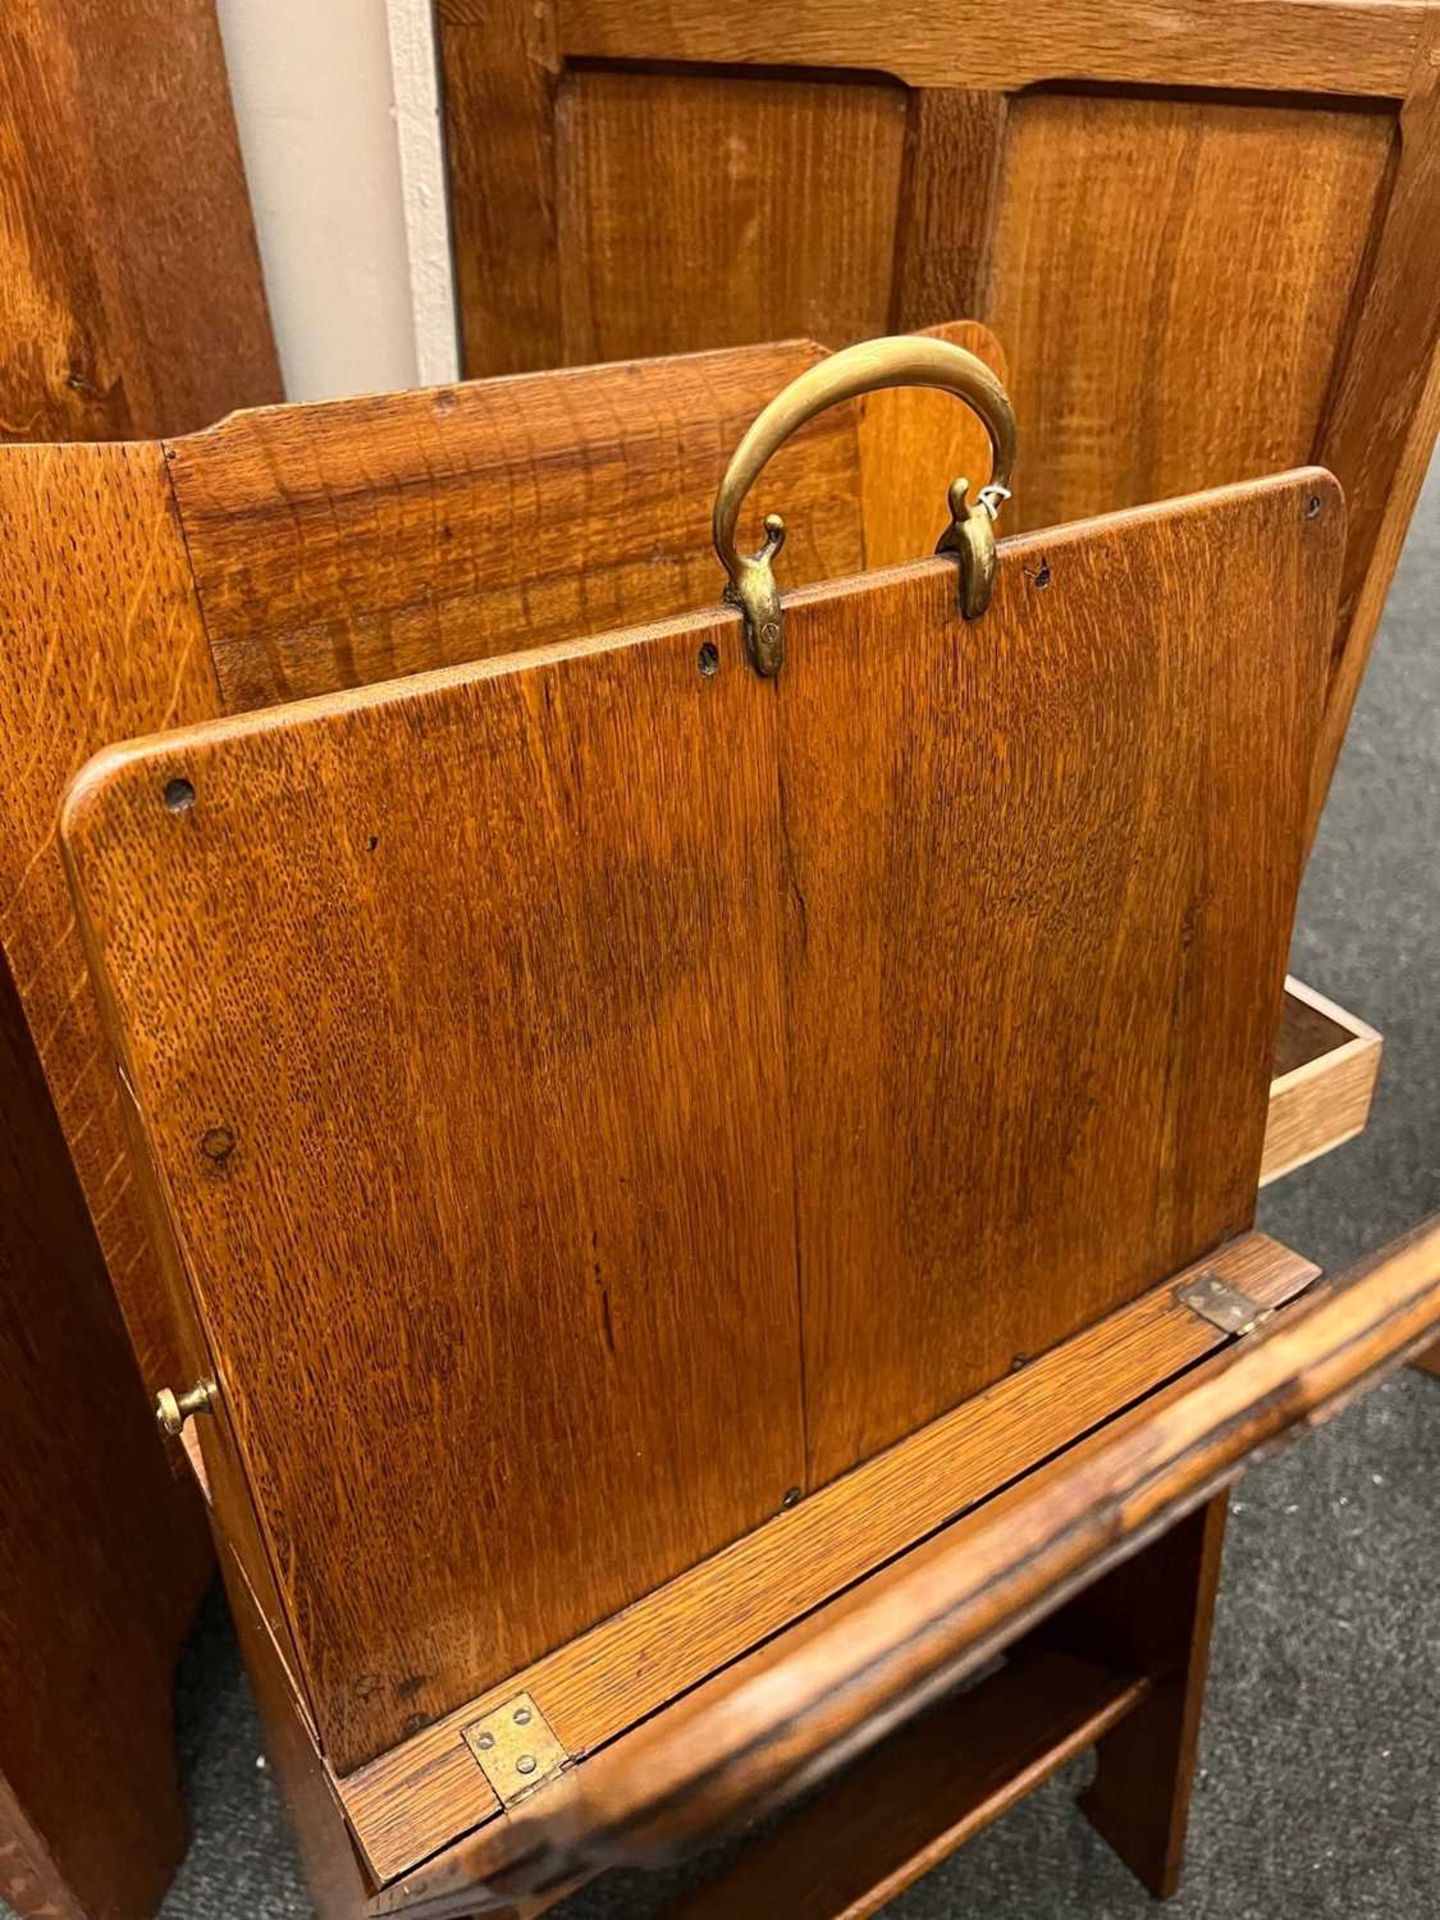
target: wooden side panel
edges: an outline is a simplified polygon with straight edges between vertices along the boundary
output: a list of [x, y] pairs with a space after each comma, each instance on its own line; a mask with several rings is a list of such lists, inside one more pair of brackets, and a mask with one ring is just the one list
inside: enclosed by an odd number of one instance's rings
[[4, 957], [0, 954], [0, 1576], [0, 1895], [23, 1916], [146, 1920], [186, 1844], [186, 1823], [172, 1751], [171, 1663], [205, 1573], [203, 1530], [185, 1529], [188, 1516], [159, 1447], [101, 1258]]
[[209, 717], [219, 708], [160, 445], [17, 447], [0, 449], [0, 628], [0, 786], [8, 829], [0, 838], [0, 939], [145, 1377], [152, 1385], [172, 1384], [179, 1358], [157, 1266], [127, 1163], [118, 1087], [89, 982], [56, 837], [64, 786], [90, 755], [116, 738]]
[[[823, 352], [805, 341], [728, 352], [241, 414], [168, 449], [192, 565], [227, 709], [240, 710], [663, 617], [717, 603], [724, 580], [708, 534], [714, 492], [734, 444], [763, 405]], [[759, 546], [764, 511], [781, 501], [787, 518], [786, 580], [794, 583], [850, 573], [865, 564], [854, 408], [818, 417], [775, 460], [746, 516], [742, 543]]]
[[1026, 541], [1002, 547], [996, 597], [982, 623], [960, 627], [948, 569], [868, 577], [842, 597], [807, 591], [791, 609], [781, 698], [793, 1088], [810, 1480], [821, 1484], [1194, 1258], [1251, 1220], [1338, 572], [1344, 516], [1333, 481], [1314, 472], [1055, 534], [1043, 584]]
[[1312, 456], [1339, 474], [1346, 489], [1350, 536], [1342, 589], [1331, 697], [1312, 802], [1312, 832], [1322, 807], [1408, 525], [1433, 451], [1440, 414], [1440, 278], [1432, 237], [1440, 208], [1440, 10], [1430, 9], [1399, 123], [1399, 148], [1391, 190], [1375, 234], [1363, 294]]
[[0, 440], [106, 439], [191, 430], [235, 407], [279, 399], [281, 390], [213, 0], [7, 0], [0, 46], [0, 306]]
[[993, 251], [995, 282], [986, 317], [1004, 341], [1010, 365], [1010, 391], [1025, 434], [1014, 510], [1017, 524], [1035, 527], [1266, 473], [1310, 459], [1396, 126], [1390, 113], [1197, 100], [1038, 94], [1013, 103]]
[[836, 346], [885, 332], [889, 313], [907, 106], [906, 92], [894, 83], [583, 71], [564, 76], [557, 101], [558, 231], [564, 358], [571, 363], [670, 353], [805, 334]]
[[[72, 801], [71, 821], [105, 966], [126, 1007], [125, 1048], [288, 1603], [326, 1754], [344, 1771], [773, 1514], [804, 1473], [779, 950], [775, 708], [743, 666], [737, 616], [615, 646], [348, 696], [327, 710], [286, 709], [101, 761]], [[703, 675], [696, 655], [707, 641], [721, 650], [720, 672]], [[194, 804], [166, 808], [173, 779], [192, 783]]]

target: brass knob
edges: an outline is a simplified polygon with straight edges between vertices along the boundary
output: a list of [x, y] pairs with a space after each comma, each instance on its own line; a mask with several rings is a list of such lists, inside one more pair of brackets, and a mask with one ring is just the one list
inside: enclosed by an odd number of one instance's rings
[[171, 1437], [179, 1437], [188, 1417], [212, 1410], [218, 1390], [214, 1380], [204, 1380], [178, 1396], [168, 1388], [160, 1390], [156, 1399], [156, 1416], [161, 1429]]

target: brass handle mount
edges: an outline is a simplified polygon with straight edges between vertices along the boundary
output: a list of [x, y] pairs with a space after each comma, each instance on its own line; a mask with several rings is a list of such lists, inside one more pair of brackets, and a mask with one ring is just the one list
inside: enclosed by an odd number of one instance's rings
[[994, 523], [1001, 502], [1008, 497], [1017, 439], [1013, 410], [1002, 383], [978, 357], [951, 342], [920, 336], [897, 336], [862, 342], [827, 357], [797, 377], [761, 411], [736, 447], [717, 492], [712, 521], [713, 544], [729, 578], [725, 597], [744, 611], [748, 654], [758, 675], [774, 677], [784, 658], [783, 606], [772, 565], [785, 540], [784, 521], [778, 513], [766, 515], [764, 545], [753, 556], [739, 553], [735, 532], [743, 502], [768, 460], [798, 428], [825, 408], [878, 389], [913, 386], [949, 391], [972, 407], [988, 431], [993, 455], [991, 480], [970, 504], [968, 479], [955, 479], [949, 490], [951, 522], [935, 550], [958, 554], [960, 610], [966, 619], [976, 618], [988, 606], [995, 569]]
[[219, 1391], [215, 1380], [207, 1379], [200, 1382], [178, 1395], [169, 1388], [161, 1389], [156, 1396], [155, 1410], [157, 1421], [163, 1431], [172, 1438], [180, 1435], [187, 1420], [194, 1415], [212, 1411]]

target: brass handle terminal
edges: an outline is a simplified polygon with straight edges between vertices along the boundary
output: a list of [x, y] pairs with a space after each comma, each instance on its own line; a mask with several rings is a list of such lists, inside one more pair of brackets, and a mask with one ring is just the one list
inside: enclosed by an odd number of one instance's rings
[[960, 564], [960, 609], [966, 619], [976, 618], [988, 606], [995, 568], [994, 522], [1001, 502], [1008, 497], [1017, 439], [1013, 410], [1002, 383], [978, 357], [951, 342], [920, 336], [897, 336], [859, 343], [827, 357], [797, 377], [761, 411], [740, 441], [719, 486], [712, 519], [713, 544], [730, 580], [725, 597], [745, 613], [747, 650], [756, 672], [765, 678], [777, 675], [784, 658], [783, 608], [772, 564], [785, 539], [784, 521], [777, 513], [765, 517], [765, 546], [749, 557], [738, 552], [735, 537], [740, 508], [767, 461], [798, 428], [825, 408], [880, 388], [914, 386], [948, 390], [971, 405], [988, 431], [993, 451], [992, 476], [971, 505], [967, 479], [955, 479], [948, 496], [953, 520], [935, 550], [956, 553]]
[[156, 1418], [163, 1431], [170, 1437], [179, 1437], [187, 1419], [192, 1416], [213, 1410], [219, 1388], [214, 1380], [206, 1379], [178, 1395], [168, 1388], [160, 1390], [156, 1398]]

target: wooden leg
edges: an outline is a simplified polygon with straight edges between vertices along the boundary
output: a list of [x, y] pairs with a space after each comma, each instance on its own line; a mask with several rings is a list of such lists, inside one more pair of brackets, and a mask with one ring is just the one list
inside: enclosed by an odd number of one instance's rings
[[149, 1920], [188, 1840], [173, 1747], [172, 1678], [178, 1648], [209, 1577], [210, 1549], [202, 1509], [191, 1488], [175, 1480], [164, 1457], [70, 1161], [5, 965], [0, 956], [0, 1642], [0, 1898], [23, 1916]]
[[1135, 1558], [1120, 1566], [1072, 1603], [1043, 1632], [1048, 1642], [1152, 1676], [1150, 1697], [1097, 1744], [1097, 1777], [1079, 1802], [1086, 1816], [1153, 1896], [1164, 1900], [1176, 1892], [1181, 1874], [1216, 1595], [1220, 1571], [1228, 1496], [1222, 1492]]
[[1418, 1356], [1412, 1364], [1419, 1370], [1440, 1378], [1440, 1343], [1427, 1349]]

